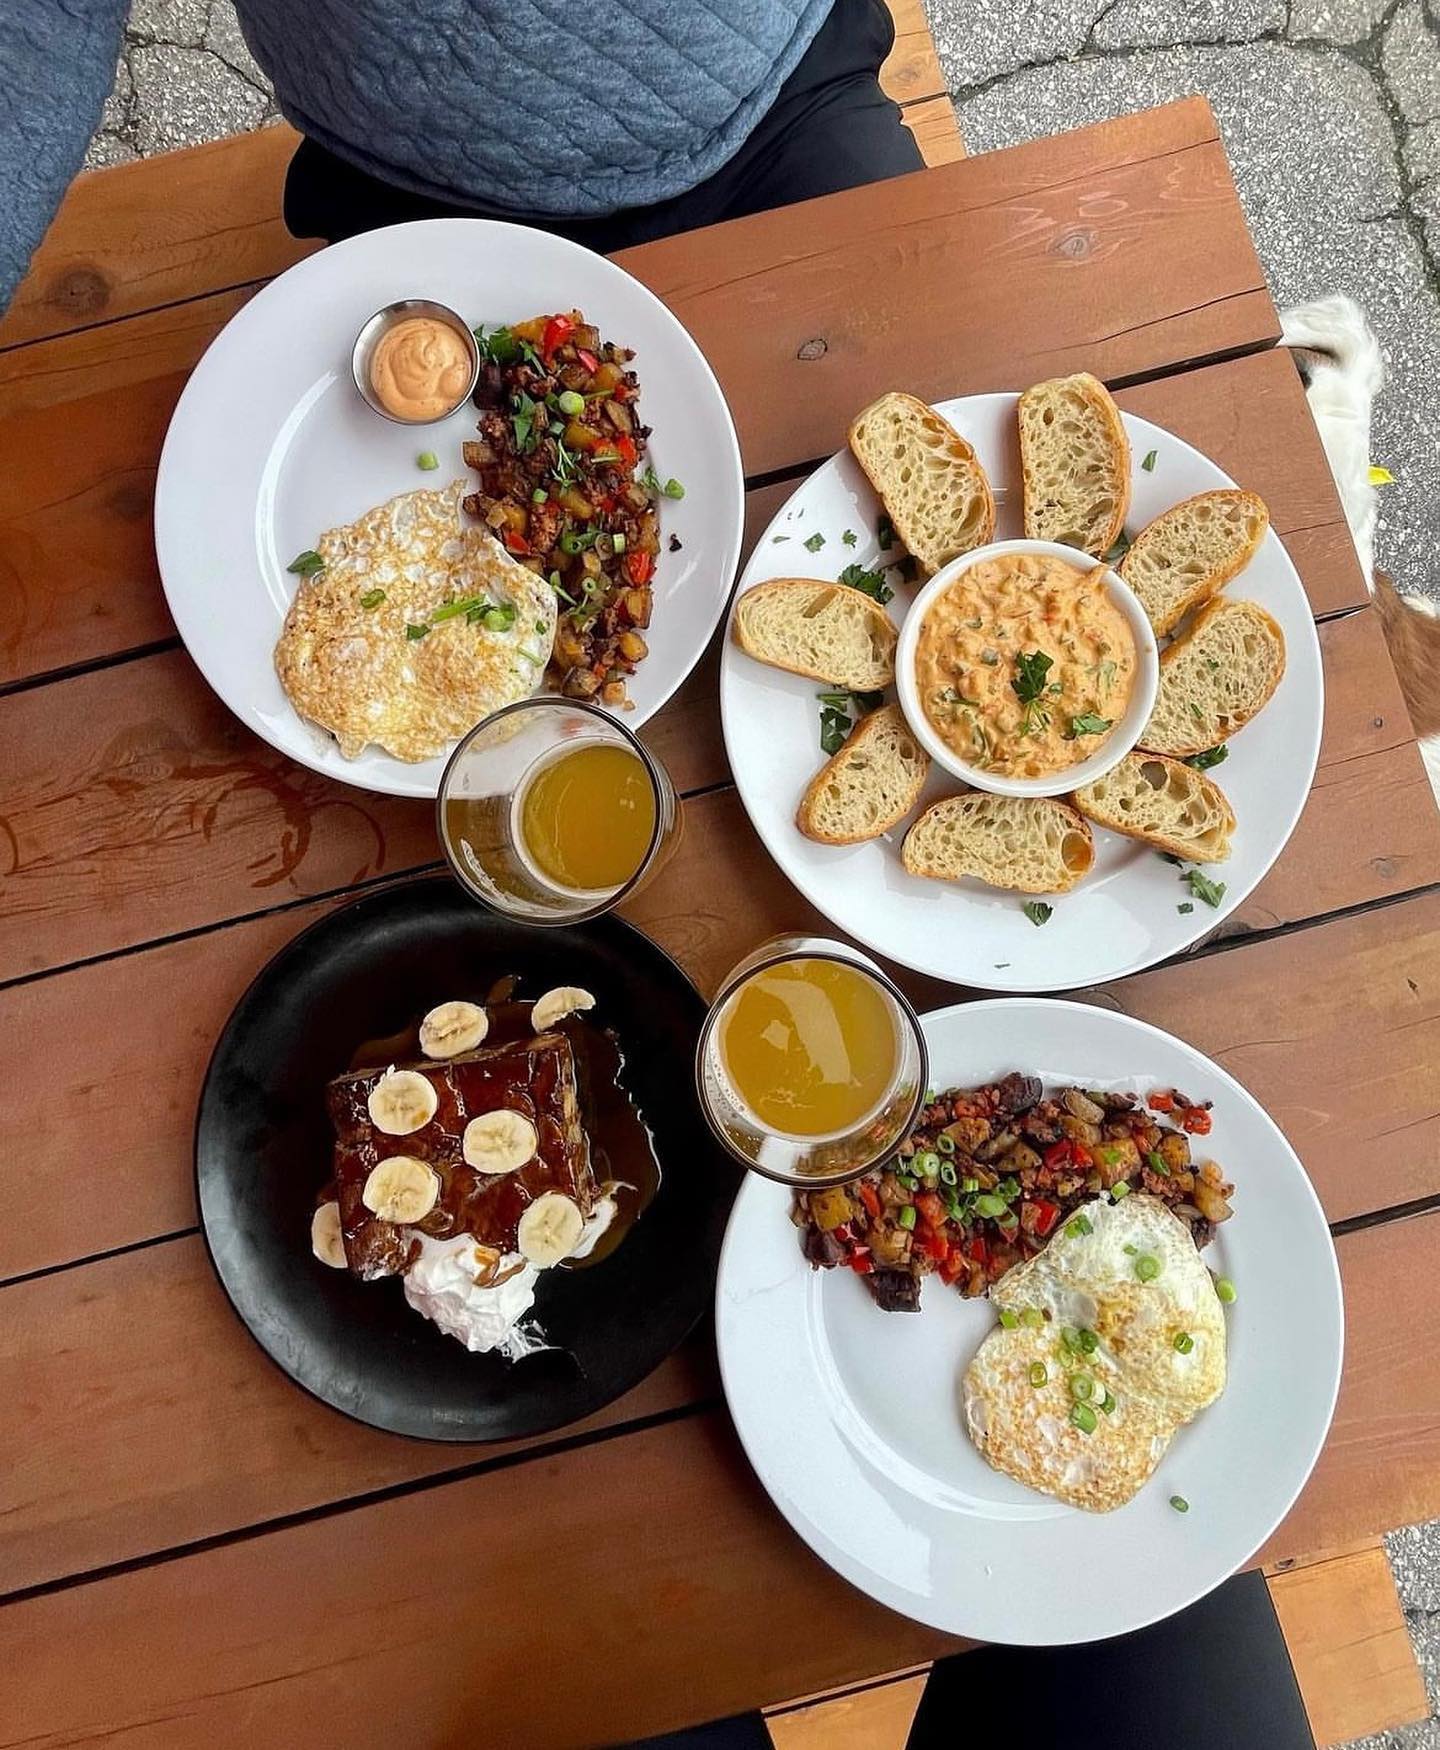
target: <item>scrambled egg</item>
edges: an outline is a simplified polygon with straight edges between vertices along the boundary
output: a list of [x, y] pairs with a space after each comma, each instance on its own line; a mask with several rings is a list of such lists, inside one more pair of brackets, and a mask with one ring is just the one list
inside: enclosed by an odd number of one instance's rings
[[1151, 1475], [1176, 1431], [1221, 1394], [1227, 1373], [1225, 1317], [1212, 1281], [1184, 1223], [1156, 1198], [1136, 1193], [1113, 1205], [1104, 1197], [1091, 1202], [1061, 1227], [1042, 1253], [1008, 1273], [992, 1291], [991, 1303], [1020, 1319], [1013, 1329], [998, 1325], [982, 1343], [963, 1378], [964, 1409], [971, 1437], [989, 1464], [1027, 1485], [1091, 1511], [1107, 1511], [1128, 1501]]
[[459, 505], [467, 486], [457, 480], [443, 489], [410, 491], [368, 511], [354, 523], [327, 531], [316, 544], [323, 566], [300, 581], [275, 650], [275, 663], [282, 686], [297, 711], [334, 736], [345, 758], [356, 758], [371, 742], [408, 763], [432, 758], [491, 711], [532, 694], [544, 675], [556, 631], [557, 601], [546, 581], [514, 560], [484, 527], [464, 520]]

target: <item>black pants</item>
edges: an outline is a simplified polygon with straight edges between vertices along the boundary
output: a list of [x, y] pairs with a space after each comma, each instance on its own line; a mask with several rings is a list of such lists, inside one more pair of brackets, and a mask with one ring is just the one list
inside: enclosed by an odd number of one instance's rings
[[[1253, 1571], [1232, 1579], [1199, 1603], [1158, 1625], [1118, 1639], [1066, 1648], [1026, 1649], [993, 1646], [939, 1660], [931, 1670], [906, 1750], [968, 1750], [982, 1743], [1008, 1750], [1316, 1750], [1295, 1677], [1264, 1579]], [[754, 1713], [635, 1743], [629, 1750], [773, 1750], [762, 1716]], [[1084, 1599], [1076, 1598], [1077, 1620], [1083, 1625]], [[1142, 1568], [1134, 1574], [1137, 1589], [1145, 1586]]]
[[303, 140], [289, 167], [284, 198], [284, 220], [293, 235], [334, 241], [366, 231], [415, 219], [456, 216], [508, 219], [551, 231], [603, 253], [923, 168], [921, 155], [896, 106], [880, 89], [877, 72], [894, 41], [894, 24], [882, 0], [836, 0], [832, 12], [764, 118], [735, 157], [699, 187], [667, 201], [592, 219], [560, 218], [487, 206], [482, 188], [466, 204], [450, 204], [406, 191], [355, 168], [311, 140]]

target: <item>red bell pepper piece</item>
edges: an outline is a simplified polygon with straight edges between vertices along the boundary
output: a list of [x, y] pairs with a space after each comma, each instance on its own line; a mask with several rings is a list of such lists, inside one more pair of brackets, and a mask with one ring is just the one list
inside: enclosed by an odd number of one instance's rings
[[946, 1259], [939, 1267], [939, 1273], [943, 1281], [952, 1285], [966, 1267], [963, 1255], [958, 1248], [953, 1248]]
[[643, 585], [652, 575], [654, 567], [654, 557], [650, 553], [635, 549], [626, 553], [624, 560], [624, 570], [629, 581], [635, 585]]
[[1060, 1214], [1060, 1205], [1041, 1199], [1033, 1199], [1032, 1206], [1035, 1212], [1033, 1227], [1032, 1231], [1039, 1237], [1043, 1237], [1049, 1233], [1054, 1226]]
[[873, 1184], [863, 1180], [857, 1187], [858, 1194], [865, 1208], [872, 1220], [879, 1221], [881, 1217], [881, 1205], [879, 1196]]
[[848, 1266], [857, 1273], [862, 1274], [873, 1273], [875, 1267], [868, 1248], [862, 1247], [855, 1247], [847, 1260]]
[[1076, 1166], [1088, 1169], [1094, 1165], [1094, 1158], [1090, 1150], [1084, 1145], [1071, 1139], [1071, 1158]]
[[950, 1253], [950, 1244], [943, 1232], [933, 1227], [927, 1226], [916, 1230], [921, 1250], [928, 1256], [942, 1263]]
[[1063, 1138], [1045, 1149], [1042, 1161], [1047, 1168], [1057, 1168], [1069, 1163], [1073, 1157], [1074, 1145], [1071, 1139]]
[[599, 368], [599, 361], [595, 354], [587, 349], [577, 347], [576, 352], [577, 359], [592, 376]]
[[1180, 1120], [1183, 1130], [1193, 1135], [1208, 1135], [1211, 1131], [1213, 1122], [1210, 1112], [1201, 1107], [1187, 1108]]
[[616, 449], [622, 461], [627, 468], [633, 470], [638, 460], [638, 451], [634, 440], [629, 434], [621, 433], [614, 440]]
[[507, 529], [504, 536], [504, 544], [508, 551], [515, 555], [526, 556], [531, 555], [532, 547], [526, 538], [513, 529]]
[[548, 320], [542, 333], [541, 354], [547, 361], [557, 348], [565, 342], [574, 331], [576, 324], [569, 315], [556, 315]]
[[1149, 1107], [1157, 1112], [1168, 1113], [1174, 1109], [1175, 1103], [1173, 1093], [1158, 1091], [1151, 1094], [1148, 1100]]
[[964, 1255], [974, 1262], [984, 1265], [988, 1262], [988, 1246], [983, 1236], [977, 1233], [971, 1236], [965, 1243], [963, 1249]]
[[919, 1216], [930, 1225], [937, 1228], [941, 1226], [945, 1219], [944, 1206], [936, 1193], [927, 1190], [916, 1193], [913, 1202]]

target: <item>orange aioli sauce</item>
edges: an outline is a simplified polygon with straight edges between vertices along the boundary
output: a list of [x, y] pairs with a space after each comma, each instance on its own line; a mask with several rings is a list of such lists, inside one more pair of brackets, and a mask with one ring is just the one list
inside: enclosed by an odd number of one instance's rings
[[391, 326], [381, 335], [370, 358], [370, 381], [376, 397], [389, 413], [403, 419], [417, 421], [441, 419], [456, 408], [469, 389], [472, 368], [470, 354], [461, 337], [450, 324], [434, 317], [409, 317]]

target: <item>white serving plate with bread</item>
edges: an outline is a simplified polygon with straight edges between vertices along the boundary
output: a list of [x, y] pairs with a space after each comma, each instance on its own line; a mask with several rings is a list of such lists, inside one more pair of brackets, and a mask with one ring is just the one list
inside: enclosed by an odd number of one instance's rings
[[[1268, 528], [1246, 567], [1188, 619], [1182, 584], [1162, 599], [1162, 615], [1209, 650], [1278, 633], [1284, 644], [1283, 675], [1260, 683], [1265, 706], [1229, 738], [1225, 763], [1202, 773], [1187, 765], [1173, 771], [1217, 817], [1216, 839], [1224, 839], [1226, 804], [1234, 816], [1228, 860], [1199, 866], [1196, 883], [1151, 844], [1107, 830], [1097, 818], [1124, 804], [1122, 767], [1077, 834], [1051, 831], [1051, 860], [1076, 841], [1088, 867], [1080, 883], [1055, 894], [1031, 871], [1013, 890], [970, 878], [928, 879], [907, 869], [900, 852], [908, 830], [939, 800], [964, 795], [964, 786], [933, 762], [917, 798], [900, 772], [885, 799], [886, 832], [862, 842], [821, 842], [798, 831], [796, 816], [826, 762], [819, 737], [826, 682], [754, 660], [735, 636], [735, 618], [752, 612], [747, 594], [781, 578], [809, 577], [832, 584], [846, 565], [885, 568], [876, 528], [884, 508], [863, 468], [847, 448], [801, 484], [762, 535], [740, 580], [722, 658], [721, 707], [729, 761], [750, 820], [784, 873], [834, 924], [881, 955], [925, 973], [974, 988], [1020, 992], [1069, 989], [1122, 977], [1184, 950], [1212, 931], [1254, 891], [1288, 840], [1307, 798], [1318, 756], [1323, 712], [1323, 673], [1313, 618], [1301, 581], [1278, 536]], [[1123, 527], [1132, 539], [1187, 498], [1236, 486], [1218, 466], [1177, 436], [1126, 413], [1116, 451], [1129, 464], [1130, 496]], [[939, 402], [935, 408], [974, 450], [993, 500], [993, 527], [987, 531], [983, 493], [976, 493], [974, 515], [986, 542], [1025, 536], [1016, 395], [1005, 392]], [[872, 652], [897, 636], [925, 578], [905, 584], [894, 570], [885, 573], [895, 592], [881, 625], [869, 597], [844, 605], [858, 691]], [[1178, 761], [1200, 751], [1173, 725], [1165, 752]], [[894, 684], [883, 689], [887, 704], [900, 697]], [[1244, 602], [1260, 611], [1238, 614], [1231, 605]]]

